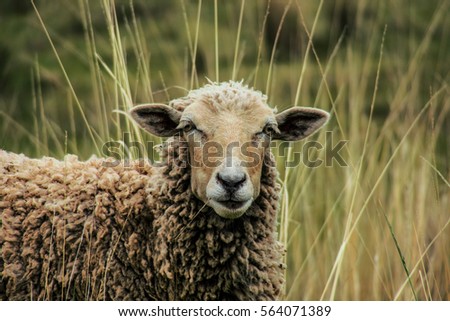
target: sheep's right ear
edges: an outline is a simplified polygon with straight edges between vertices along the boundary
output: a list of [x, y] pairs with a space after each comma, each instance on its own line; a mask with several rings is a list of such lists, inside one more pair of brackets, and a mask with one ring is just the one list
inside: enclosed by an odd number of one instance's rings
[[177, 127], [181, 117], [181, 112], [180, 112], [169, 106], [161, 104], [147, 104], [136, 106], [130, 110], [130, 114], [140, 127], [141, 127], [152, 134], [161, 137], [168, 137], [172, 136], [178, 132]]

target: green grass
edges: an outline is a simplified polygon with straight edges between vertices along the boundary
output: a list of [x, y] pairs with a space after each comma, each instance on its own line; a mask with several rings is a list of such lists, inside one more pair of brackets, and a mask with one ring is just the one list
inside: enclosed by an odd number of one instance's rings
[[[151, 5], [144, 1], [104, 1], [92, 3], [80, 0], [58, 2], [40, 1], [25, 14], [8, 17], [0, 37], [0, 46], [18, 55], [9, 54], [2, 80], [8, 90], [0, 91], [0, 148], [35, 156], [49, 155], [61, 157], [69, 151], [85, 159], [94, 154], [100, 155], [102, 144], [111, 140], [123, 142], [122, 132], [129, 132], [137, 140], [159, 139], [146, 135], [130, 121], [126, 113], [134, 104], [154, 101], [165, 102], [211, 80], [241, 79], [268, 94], [270, 103], [280, 110], [293, 105], [315, 106], [332, 112], [332, 119], [325, 130], [311, 138], [324, 145], [314, 155], [323, 160], [340, 139], [348, 141], [340, 153], [347, 166], [340, 166], [336, 161], [313, 168], [302, 166], [287, 169], [282, 165], [304, 146], [305, 142], [295, 144], [286, 157], [277, 156], [283, 193], [280, 208], [280, 240], [286, 244], [287, 280], [284, 299], [293, 300], [448, 300], [450, 276], [449, 242], [450, 204], [449, 144], [450, 108], [448, 80], [449, 24], [444, 17], [450, 6], [448, 0], [423, 2], [397, 1], [336, 1], [336, 6], [327, 1], [282, 1], [279, 8], [268, 11], [264, 1], [152, 1]], [[285, 53], [286, 34], [298, 28], [300, 49]], [[348, 11], [347, 28], [340, 28], [339, 19], [344, 4]], [[264, 38], [266, 28], [275, 28], [275, 47]], [[19, 24], [26, 26], [14, 40], [6, 40]]]

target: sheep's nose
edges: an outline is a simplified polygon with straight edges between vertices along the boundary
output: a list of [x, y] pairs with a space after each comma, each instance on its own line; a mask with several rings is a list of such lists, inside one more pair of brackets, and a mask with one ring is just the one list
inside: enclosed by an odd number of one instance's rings
[[229, 192], [233, 192], [240, 188], [246, 180], [246, 175], [245, 173], [240, 171], [236, 171], [230, 168], [228, 168], [218, 173], [217, 174], [217, 179], [220, 184]]

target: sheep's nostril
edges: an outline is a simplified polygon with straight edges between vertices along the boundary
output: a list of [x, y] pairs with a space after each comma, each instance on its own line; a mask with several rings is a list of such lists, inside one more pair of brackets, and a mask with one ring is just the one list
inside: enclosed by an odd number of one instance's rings
[[241, 173], [237, 173], [229, 171], [229, 172], [225, 171], [217, 174], [217, 179], [220, 184], [225, 188], [232, 191], [236, 190], [243, 185], [243, 183], [246, 181], [246, 177], [245, 173], [239, 172]]

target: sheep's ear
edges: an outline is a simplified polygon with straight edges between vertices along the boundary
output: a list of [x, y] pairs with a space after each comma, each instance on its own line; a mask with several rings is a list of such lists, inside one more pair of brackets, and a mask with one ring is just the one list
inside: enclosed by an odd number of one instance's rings
[[329, 113], [319, 109], [303, 107], [292, 107], [276, 115], [276, 119], [279, 131], [273, 135], [273, 139], [292, 141], [300, 140], [312, 134], [325, 124], [329, 118]]
[[161, 104], [146, 104], [137, 106], [131, 109], [130, 113], [132, 117], [138, 124], [141, 127], [152, 134], [161, 137], [168, 137], [172, 136], [178, 132], [177, 127], [181, 117], [181, 112], [180, 112], [169, 106]]

